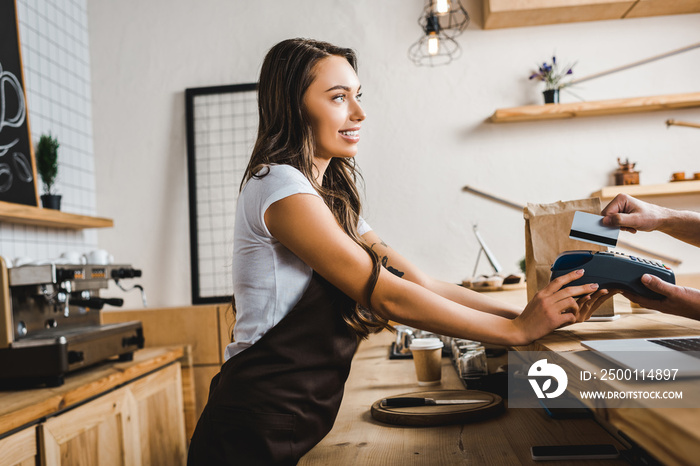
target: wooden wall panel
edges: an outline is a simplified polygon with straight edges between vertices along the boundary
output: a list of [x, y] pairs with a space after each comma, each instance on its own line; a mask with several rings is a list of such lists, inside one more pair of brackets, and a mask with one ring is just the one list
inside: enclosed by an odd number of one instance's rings
[[178, 345], [192, 345], [193, 357], [194, 364], [215, 364], [220, 363], [220, 346], [218, 336], [218, 305], [202, 305], [198, 306], [163, 308], [150, 308], [135, 310], [109, 310], [101, 313], [103, 323], [114, 323], [132, 321], [141, 321], [143, 326], [146, 347], [154, 347]]
[[208, 397], [211, 380], [220, 370], [220, 365], [210, 365], [208, 366], [198, 366], [194, 368], [195, 374], [195, 380], [196, 388], [195, 386], [196, 398], [195, 405], [196, 419], [199, 419], [207, 401]]

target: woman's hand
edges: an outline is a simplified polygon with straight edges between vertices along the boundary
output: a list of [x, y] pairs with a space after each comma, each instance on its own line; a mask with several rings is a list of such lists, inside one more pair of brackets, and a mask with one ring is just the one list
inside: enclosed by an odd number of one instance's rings
[[[527, 344], [539, 338], [564, 325], [568, 325], [588, 318], [592, 312], [610, 296], [606, 290], [598, 291], [598, 284], [591, 284], [561, 288], [565, 285], [583, 276], [584, 270], [580, 269], [559, 277], [538, 292], [528, 304], [522, 314], [513, 321], [517, 331], [519, 339], [523, 344]], [[577, 301], [574, 296], [586, 295]]]

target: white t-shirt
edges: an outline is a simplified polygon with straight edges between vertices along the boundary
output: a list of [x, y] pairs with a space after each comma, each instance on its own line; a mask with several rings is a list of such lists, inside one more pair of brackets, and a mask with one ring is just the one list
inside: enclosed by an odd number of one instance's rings
[[[238, 199], [234, 231], [233, 272], [233, 289], [236, 307], [236, 323], [234, 329], [234, 342], [226, 347], [225, 360], [251, 346], [291, 311], [306, 290], [311, 280], [313, 272], [311, 268], [273, 237], [264, 222], [264, 213], [273, 203], [292, 195], [302, 193], [311, 194], [320, 197], [306, 177], [297, 169], [288, 165], [269, 165], [269, 172], [261, 178], [251, 178], [244, 187]], [[372, 229], [361, 217], [358, 224], [358, 231], [361, 236]]]

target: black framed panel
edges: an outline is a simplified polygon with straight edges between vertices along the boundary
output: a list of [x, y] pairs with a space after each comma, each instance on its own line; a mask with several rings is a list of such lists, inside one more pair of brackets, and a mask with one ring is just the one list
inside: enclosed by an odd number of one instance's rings
[[258, 123], [257, 102], [257, 83], [185, 89], [186, 107], [191, 269], [192, 304], [230, 302], [232, 294], [232, 263], [233, 229], [239, 187], [255, 141]]

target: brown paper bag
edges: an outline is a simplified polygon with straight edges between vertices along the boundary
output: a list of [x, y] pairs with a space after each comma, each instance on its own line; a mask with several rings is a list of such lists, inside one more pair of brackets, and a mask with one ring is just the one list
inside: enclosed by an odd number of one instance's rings
[[[600, 199], [596, 198], [568, 201], [561, 201], [551, 204], [528, 204], [524, 210], [526, 251], [526, 276], [528, 301], [532, 299], [537, 292], [549, 283], [551, 274], [551, 267], [559, 254], [569, 250], [590, 250], [595, 251], [606, 250], [604, 246], [571, 239], [569, 235], [575, 210], [596, 214], [601, 212]], [[598, 316], [610, 316], [614, 314], [614, 304], [612, 298], [601, 306], [593, 315]]]

